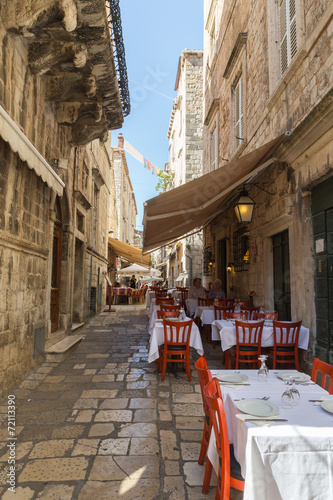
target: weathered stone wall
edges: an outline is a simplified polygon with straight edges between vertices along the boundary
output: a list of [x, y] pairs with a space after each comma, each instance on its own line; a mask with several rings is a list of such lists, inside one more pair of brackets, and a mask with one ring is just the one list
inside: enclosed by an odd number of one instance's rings
[[[107, 270], [107, 256], [108, 218], [110, 198], [113, 194], [110, 160], [110, 147], [97, 140], [85, 146], [73, 147], [70, 127], [58, 124], [54, 104], [46, 100], [47, 87], [45, 77], [33, 75], [29, 68], [27, 41], [19, 36], [7, 33], [0, 21], [0, 104], [19, 127], [32, 144], [65, 183], [63, 195], [60, 201], [62, 216], [61, 268], [58, 330], [51, 332], [50, 310], [53, 245], [53, 234], [55, 218], [55, 196], [39, 176], [10, 149], [9, 145], [0, 138], [0, 252], [2, 263], [0, 271], [1, 295], [1, 304], [4, 314], [0, 314], [0, 387], [4, 390], [16, 381], [41, 358], [33, 357], [34, 341], [34, 331], [36, 327], [44, 329], [46, 346], [51, 345], [70, 333], [73, 321], [86, 321], [88, 314], [90, 275], [91, 268], [91, 287], [102, 283], [102, 296], [100, 308], [104, 306], [105, 284], [102, 272]], [[96, 210], [92, 209], [94, 183], [97, 187], [98, 199]], [[91, 262], [91, 249], [93, 249], [93, 258]]]
[[[297, 3], [297, 35], [298, 51], [282, 78], [279, 67], [279, 55], [276, 42], [276, 2], [260, 0], [259, 2], [224, 2], [222, 16], [217, 19], [218, 24], [215, 59], [209, 61], [206, 50], [204, 59], [205, 89], [204, 165], [209, 168], [210, 113], [214, 106], [214, 98], [218, 127], [218, 148], [219, 168], [225, 164], [224, 158], [231, 159], [249, 152], [287, 131], [292, 133], [275, 155], [280, 160], [254, 180], [272, 193], [266, 193], [254, 186], [249, 186], [249, 194], [256, 204], [252, 223], [247, 226], [250, 237], [250, 260], [249, 271], [228, 274], [229, 296], [246, 299], [249, 290], [256, 290], [255, 303], [271, 309], [274, 307], [273, 292], [272, 236], [287, 229], [289, 233], [292, 319], [303, 319], [303, 324], [310, 328], [310, 343], [307, 360], [313, 359], [315, 335], [314, 280], [314, 263], [311, 218], [311, 188], [332, 174], [332, 62], [332, 21], [333, 6], [325, 1]], [[231, 203], [224, 211], [205, 231], [205, 245], [212, 244], [216, 255], [218, 239], [229, 237], [227, 261], [233, 261], [232, 240], [234, 231], [239, 228]], [[235, 152], [232, 138], [232, 84], [241, 72], [244, 78], [244, 142]], [[247, 33], [247, 42], [241, 46], [236, 43], [240, 33]], [[208, 13], [208, 1], [204, 10]], [[229, 76], [226, 70], [229, 63]]]
[[49, 241], [48, 224], [50, 191], [40, 178], [31, 171], [11, 150], [8, 144], [0, 138], [0, 183], [1, 187], [0, 204], [0, 347], [1, 354], [0, 373], [0, 387], [17, 382], [23, 373], [34, 365], [35, 361], [33, 357], [33, 326], [40, 322], [46, 327], [45, 319], [46, 305], [46, 292], [48, 277], [48, 270], [47, 265]]
[[[176, 83], [178, 94], [174, 102], [167, 136], [169, 141], [169, 170], [175, 174], [172, 187], [176, 187], [202, 175], [203, 169], [202, 157], [203, 153], [202, 133], [203, 125], [203, 112], [202, 108], [203, 90], [203, 70], [202, 66], [203, 54], [201, 50], [186, 50], [182, 52], [179, 62]], [[196, 276], [202, 276], [203, 245], [199, 234], [182, 240], [183, 252], [181, 259], [177, 258], [174, 266], [175, 278], [178, 277], [178, 267], [188, 274], [187, 280], [176, 284], [192, 284], [188, 282]], [[171, 265], [169, 271], [169, 282], [171, 282]], [[170, 247], [170, 252], [174, 251], [173, 247]]]

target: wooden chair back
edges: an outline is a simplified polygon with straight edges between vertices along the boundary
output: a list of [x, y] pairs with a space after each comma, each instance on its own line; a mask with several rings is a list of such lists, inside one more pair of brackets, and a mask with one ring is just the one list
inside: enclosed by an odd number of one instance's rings
[[206, 298], [198, 298], [198, 306], [209, 306], [214, 304], [214, 299]]
[[221, 306], [214, 304], [214, 316], [215, 320], [220, 320], [224, 319], [224, 313], [233, 313], [234, 311], [234, 306]]
[[265, 313], [261, 312], [253, 312], [253, 320], [257, 320], [264, 319], [273, 320], [277, 321], [278, 319], [278, 312]]
[[166, 304], [170, 304], [170, 305], [174, 304], [174, 299], [172, 298], [156, 298], [156, 305]]
[[179, 311], [181, 309], [181, 305], [167, 304], [164, 303], [160, 304], [160, 310], [163, 311]]
[[260, 307], [255, 307], [241, 306], [241, 313], [244, 312], [248, 312], [248, 316], [249, 320], [255, 319], [253, 317], [254, 312], [255, 313], [259, 313], [260, 309]]
[[264, 320], [254, 323], [244, 322], [237, 320], [235, 321], [236, 333], [236, 350], [231, 349], [231, 355], [235, 357], [236, 369], [238, 369], [240, 363], [244, 363], [255, 369], [258, 364], [258, 357], [261, 353], [261, 340], [264, 323]]
[[325, 389], [330, 393], [328, 394], [333, 394], [333, 366], [319, 359], [320, 358], [315, 358], [314, 360], [311, 377], [311, 380], [318, 384], [318, 378], [320, 378], [320, 386]]
[[[245, 482], [242, 478], [236, 478], [231, 475], [231, 469], [230, 450], [227, 423], [223, 404], [219, 382], [216, 378], [213, 378], [205, 387], [205, 396], [210, 412], [212, 423], [214, 430], [217, 450], [219, 457], [219, 467], [216, 499], [225, 500], [230, 498], [230, 487], [243, 491]], [[203, 490], [208, 491], [204, 482]]]
[[185, 369], [188, 376], [188, 380], [191, 381], [190, 356], [189, 344], [193, 320], [179, 321], [174, 321], [163, 318], [164, 334], [164, 341], [162, 365], [162, 372], [161, 381], [163, 381], [165, 377], [167, 363], [180, 363], [185, 365]]
[[224, 320], [233, 319], [244, 320], [248, 320], [248, 312], [246, 311], [242, 311], [244, 312], [237, 311], [239, 312], [224, 312], [223, 317]]
[[294, 363], [297, 370], [299, 370], [298, 351], [298, 340], [302, 321], [294, 322], [285, 322], [273, 321], [274, 348], [273, 349], [273, 369], [275, 369], [277, 364], [287, 365], [286, 364]]
[[176, 310], [166, 311], [163, 310], [157, 311], [157, 318], [160, 319], [174, 317], [178, 317], [182, 314], [181, 313], [179, 309]]

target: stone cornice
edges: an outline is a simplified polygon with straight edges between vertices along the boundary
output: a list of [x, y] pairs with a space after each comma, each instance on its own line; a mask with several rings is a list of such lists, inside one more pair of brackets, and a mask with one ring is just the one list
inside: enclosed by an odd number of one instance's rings
[[16, 250], [33, 256], [37, 256], [45, 260], [46, 260], [49, 254], [48, 248], [42, 248], [32, 242], [6, 232], [0, 230], [0, 245], [8, 248], [12, 250]]
[[246, 45], [247, 41], [247, 33], [245, 32], [240, 32], [238, 35], [237, 39], [233, 48], [225, 69], [223, 76], [224, 78], [228, 79], [234, 67], [238, 57], [244, 45]]

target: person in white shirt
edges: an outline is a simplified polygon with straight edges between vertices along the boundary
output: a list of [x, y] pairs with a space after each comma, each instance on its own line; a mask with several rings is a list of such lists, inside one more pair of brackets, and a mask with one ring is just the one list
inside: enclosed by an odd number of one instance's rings
[[202, 282], [201, 278], [195, 278], [193, 281], [193, 286], [190, 286], [188, 292], [188, 298], [190, 299], [205, 298], [206, 296], [206, 292], [204, 288], [202, 286]]

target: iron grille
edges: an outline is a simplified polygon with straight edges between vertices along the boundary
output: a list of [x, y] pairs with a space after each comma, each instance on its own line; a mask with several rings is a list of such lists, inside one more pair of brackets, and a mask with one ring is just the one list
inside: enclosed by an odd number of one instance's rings
[[122, 105], [124, 117], [130, 113], [130, 97], [129, 93], [127, 69], [125, 55], [125, 49], [123, 40], [121, 18], [119, 0], [105, 0], [109, 6], [110, 12], [108, 16], [108, 21], [110, 30], [114, 53], [115, 66]]
[[249, 259], [249, 249], [250, 247], [248, 234], [247, 234], [245, 229], [241, 229], [233, 233], [233, 251], [234, 267], [234, 271], [237, 272], [243, 271], [248, 269]]

